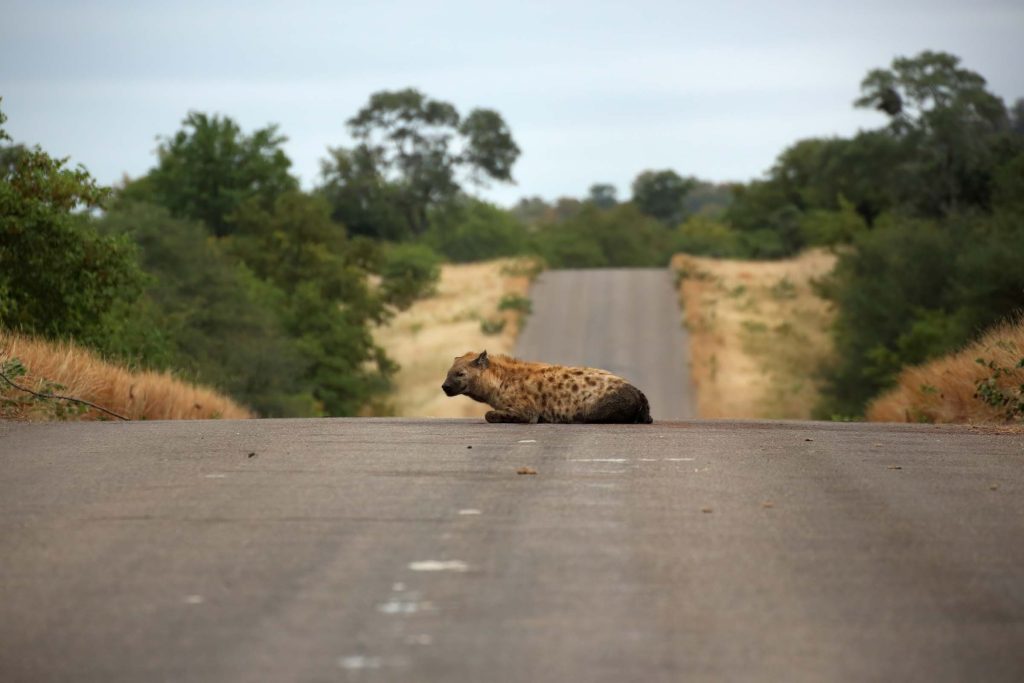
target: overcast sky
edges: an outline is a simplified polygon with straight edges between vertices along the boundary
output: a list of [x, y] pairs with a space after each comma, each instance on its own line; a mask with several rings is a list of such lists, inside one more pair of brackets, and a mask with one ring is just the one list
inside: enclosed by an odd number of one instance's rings
[[10, 135], [86, 166], [104, 184], [145, 173], [155, 162], [156, 137], [173, 133], [188, 110], [226, 113], [247, 129], [279, 123], [294, 170], [307, 187], [315, 183], [326, 147], [348, 143], [344, 122], [377, 90], [414, 86], [465, 111], [477, 105], [497, 109], [506, 118], [523, 153], [513, 172], [518, 185], [489, 188], [481, 194], [506, 205], [525, 195], [582, 195], [593, 182], [611, 182], [627, 197], [632, 178], [643, 169], [668, 167], [716, 181], [749, 179], [763, 173], [785, 146], [802, 137], [849, 134], [882, 123], [881, 115], [852, 109], [861, 79], [870, 68], [889, 65], [893, 57], [931, 49], [950, 51], [988, 79], [991, 89], [1009, 102], [1024, 95], [1024, 3], [1020, 0], [870, 0], [834, 2], [823, 0], [660, 2], [485, 2], [403, 0], [367, 2], [149, 2], [145, 1], [7, 2], [0, 9], [0, 93]]

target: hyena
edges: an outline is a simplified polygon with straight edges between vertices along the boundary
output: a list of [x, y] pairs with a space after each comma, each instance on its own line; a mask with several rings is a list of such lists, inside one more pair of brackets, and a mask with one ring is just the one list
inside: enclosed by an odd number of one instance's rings
[[648, 400], [642, 392], [622, 378], [600, 369], [562, 366], [520, 361], [504, 355], [489, 357], [485, 349], [482, 353], [470, 352], [456, 358], [441, 388], [447, 396], [465, 395], [479, 402], [489, 404], [493, 409], [484, 416], [488, 422], [551, 423], [651, 423]]

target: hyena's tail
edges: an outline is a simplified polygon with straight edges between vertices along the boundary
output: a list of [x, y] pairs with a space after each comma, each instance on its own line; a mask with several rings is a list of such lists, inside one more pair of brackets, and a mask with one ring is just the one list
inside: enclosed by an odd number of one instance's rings
[[637, 412], [635, 422], [641, 424], [651, 424], [653, 420], [650, 414], [650, 409], [648, 400], [641, 390], [637, 389], [637, 393], [639, 397], [639, 403]]

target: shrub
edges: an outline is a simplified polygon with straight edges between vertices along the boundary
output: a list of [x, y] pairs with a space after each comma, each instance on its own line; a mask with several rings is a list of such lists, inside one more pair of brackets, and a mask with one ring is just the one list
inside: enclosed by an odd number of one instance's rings
[[423, 244], [401, 243], [388, 248], [385, 253], [381, 270], [382, 283], [381, 287], [383, 299], [401, 310], [407, 309], [416, 299], [431, 295], [436, 291], [436, 285], [440, 277], [440, 258], [431, 248]]
[[[102, 340], [107, 314], [119, 304], [133, 301], [140, 295], [143, 279], [132, 245], [125, 238], [100, 235], [82, 209], [99, 208], [107, 195], [83, 168], [68, 169], [64, 159], [54, 159], [41, 150], [15, 146], [0, 148], [0, 325], [51, 338], [74, 337], [91, 342]], [[0, 142], [6, 139], [5, 131], [0, 127]], [[0, 111], [0, 126], [5, 119]]]
[[487, 335], [496, 335], [501, 333], [505, 328], [507, 321], [503, 318], [498, 318], [496, 319], [487, 319], [481, 320], [480, 326], [481, 332]]
[[524, 314], [528, 314], [532, 312], [532, 303], [529, 298], [518, 294], [506, 294], [500, 300], [498, 306], [498, 311], [512, 310], [520, 312]]
[[543, 228], [535, 237], [535, 247], [551, 267], [565, 268], [612, 267], [664, 267], [672, 253], [671, 234], [659, 221], [644, 214], [630, 202], [602, 211], [589, 203], [579, 214], [561, 223]]
[[527, 247], [526, 229], [512, 213], [485, 202], [470, 198], [465, 198], [452, 206], [434, 213], [430, 227], [425, 237], [426, 243], [453, 262], [471, 262], [521, 254]]
[[741, 236], [726, 224], [707, 216], [698, 215], [691, 217], [677, 228], [673, 237], [673, 243], [674, 251], [683, 252], [695, 255], [709, 256], [723, 258], [731, 258], [743, 256], [744, 252]]

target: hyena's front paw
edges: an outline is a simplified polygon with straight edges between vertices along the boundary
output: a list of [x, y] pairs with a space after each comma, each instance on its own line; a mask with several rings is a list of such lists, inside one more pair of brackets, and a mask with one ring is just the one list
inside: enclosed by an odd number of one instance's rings
[[490, 410], [485, 415], [485, 420], [490, 423], [518, 423], [527, 422], [522, 417], [518, 416], [513, 413], [506, 411]]

